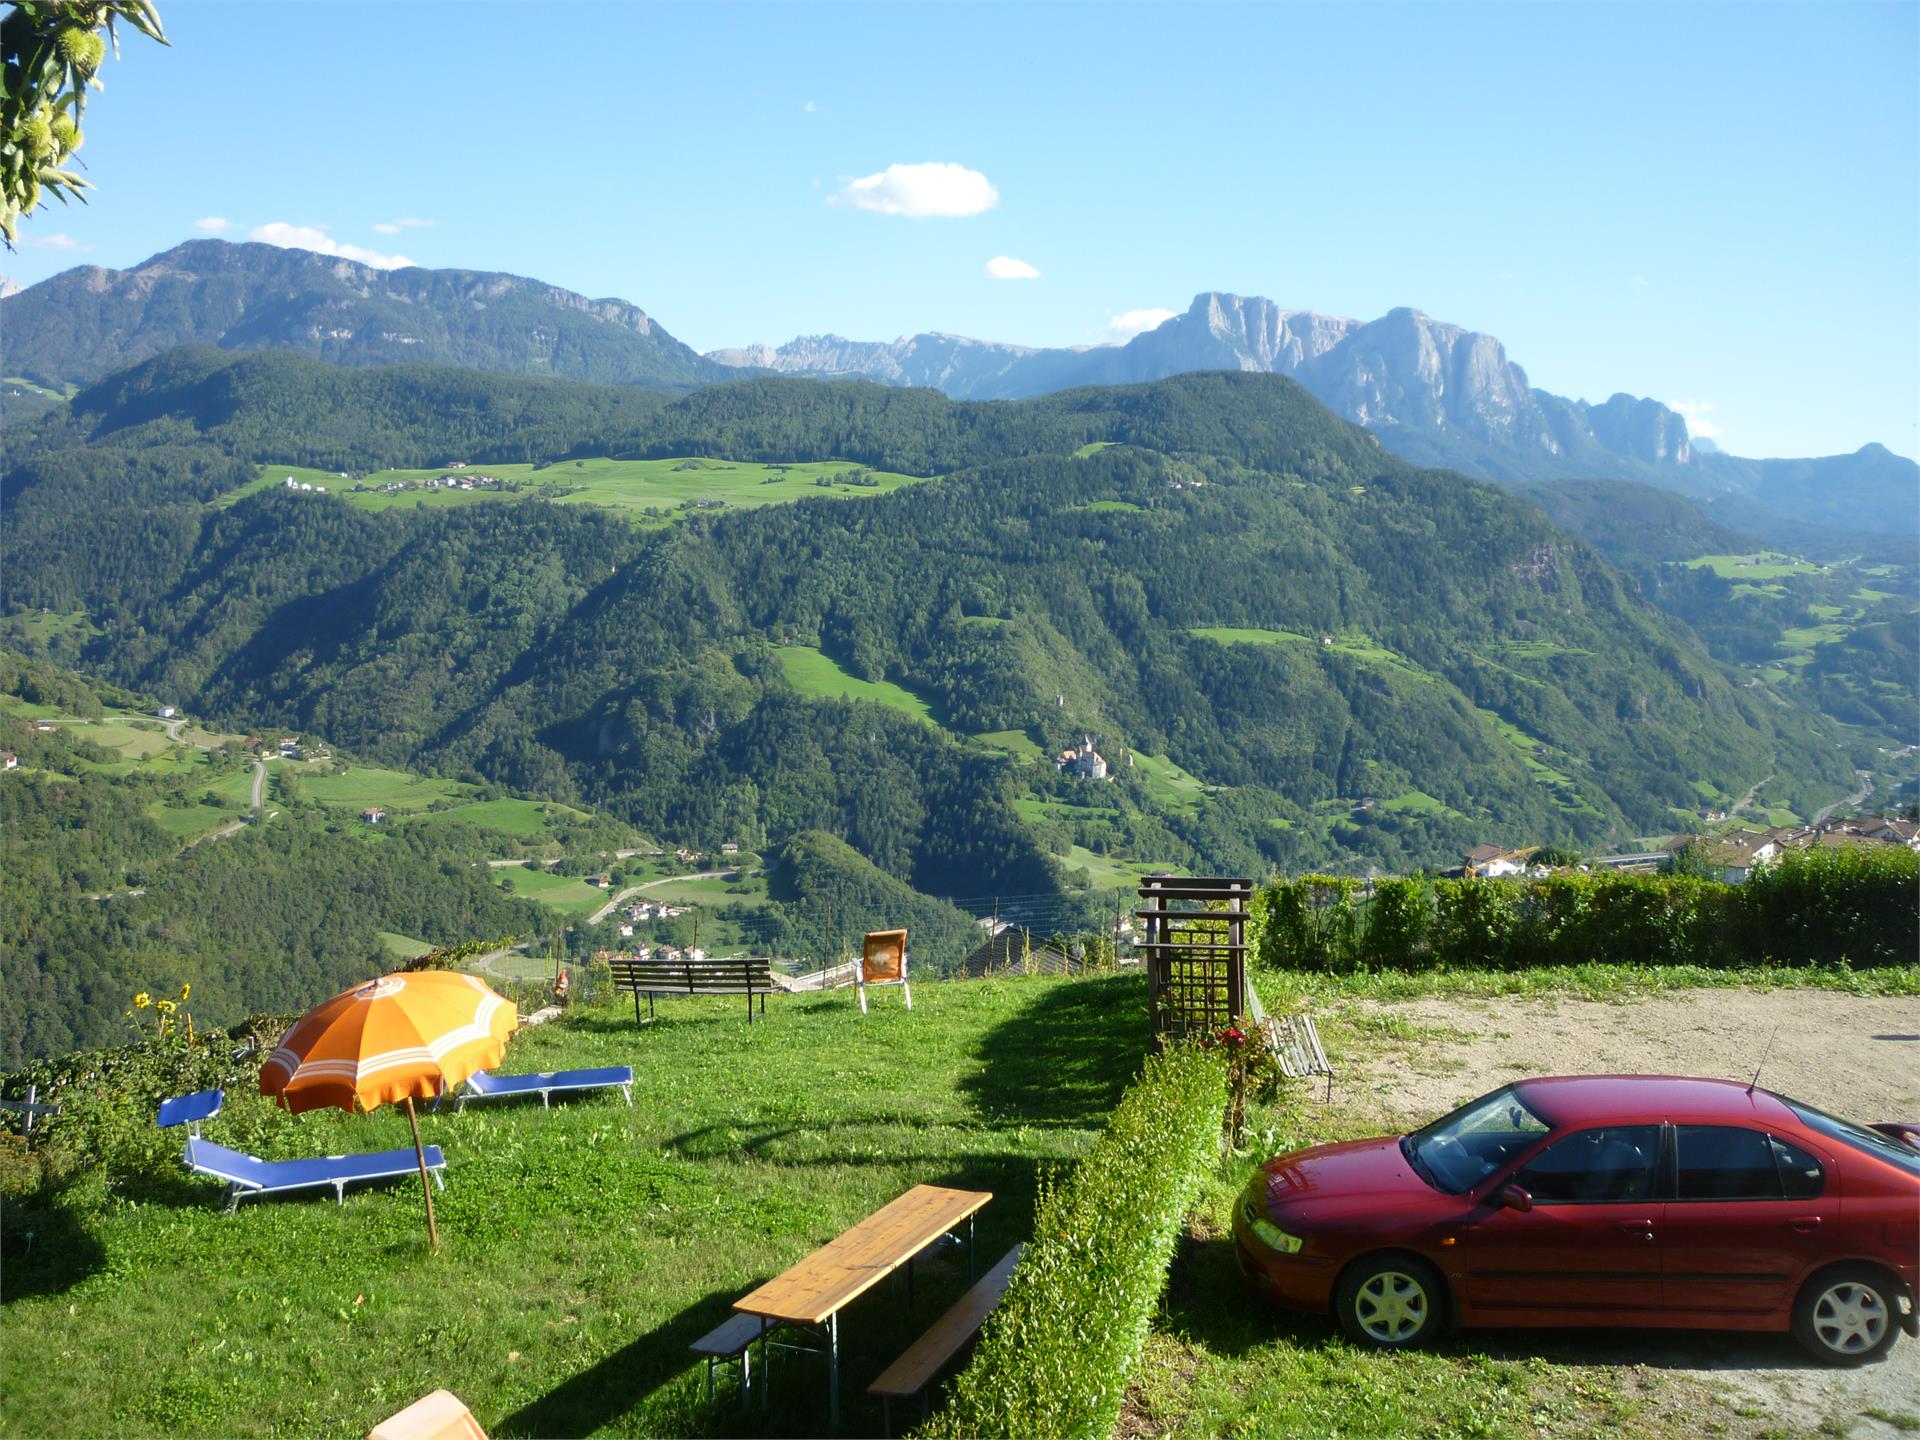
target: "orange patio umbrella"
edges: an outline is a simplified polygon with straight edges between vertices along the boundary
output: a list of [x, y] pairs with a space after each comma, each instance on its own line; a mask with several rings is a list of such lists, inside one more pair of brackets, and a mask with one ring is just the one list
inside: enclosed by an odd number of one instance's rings
[[425, 1196], [430, 1236], [437, 1249], [437, 1228], [413, 1099], [437, 1097], [478, 1070], [497, 1066], [518, 1020], [517, 1008], [475, 977], [452, 971], [426, 971], [393, 973], [350, 989], [317, 1006], [290, 1028], [260, 1069], [260, 1093], [279, 1099], [293, 1114], [321, 1107], [369, 1110], [396, 1100], [406, 1103]]

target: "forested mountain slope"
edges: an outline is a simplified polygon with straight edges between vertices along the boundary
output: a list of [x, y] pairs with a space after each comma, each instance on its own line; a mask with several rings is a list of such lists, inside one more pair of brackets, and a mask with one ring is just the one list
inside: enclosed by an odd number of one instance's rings
[[[1447, 472], [1418, 472], [1277, 376], [1208, 374], [1009, 404], [955, 404], [929, 392], [772, 380], [725, 386], [629, 413], [590, 389], [490, 378], [512, 402], [460, 412], [470, 458], [584, 421], [595, 453], [844, 460], [948, 478], [857, 504], [803, 502], [639, 533], [612, 516], [538, 502], [366, 515], [329, 498], [255, 494], [222, 511], [205, 503], [231, 459], [310, 454], [313, 426], [350, 451], [355, 433], [405, 435], [391, 416], [432, 410], [437, 372], [330, 372], [278, 355], [214, 367], [193, 355], [159, 360], [90, 393], [36, 434], [8, 482], [6, 606], [83, 610], [103, 629], [80, 651], [84, 664], [223, 716], [316, 727], [370, 757], [476, 772], [529, 791], [587, 799], [654, 833], [717, 840], [749, 817], [772, 839], [825, 829], [923, 892], [972, 895], [1057, 884], [1060, 855], [1113, 852], [1240, 869], [1276, 863], [1447, 863], [1476, 838], [1555, 839], [1643, 833], [1763, 779], [1808, 802], [1846, 793], [1846, 761], [1796, 707], [1735, 689], [1690, 634], [1652, 609], [1603, 560], [1519, 500]], [[1117, 764], [1114, 782], [1070, 782], [1030, 759], [1091, 733]], [[881, 680], [913, 705], [835, 700]], [[300, 396], [331, 385], [323, 415]]]
[[[0, 650], [0, 747], [19, 759], [0, 775], [0, 1066], [12, 1067], [29, 1057], [124, 1040], [132, 1022], [152, 1023], [132, 1002], [139, 991], [170, 998], [191, 985], [191, 1010], [203, 1024], [230, 1025], [256, 1010], [297, 1010], [393, 965], [382, 930], [440, 943], [537, 932], [544, 920], [537, 908], [498, 890], [486, 868], [446, 855], [446, 831], [380, 831], [292, 798], [277, 779], [250, 822], [205, 830], [224, 816], [199, 801], [208, 775], [227, 776], [243, 807], [254, 759], [235, 747], [185, 763], [189, 750], [152, 733], [146, 763], [133, 763], [89, 737], [119, 730], [129, 741], [146, 732], [74, 723], [110, 707], [136, 706], [151, 716], [151, 697], [135, 697]], [[59, 716], [42, 731], [29, 717]]]

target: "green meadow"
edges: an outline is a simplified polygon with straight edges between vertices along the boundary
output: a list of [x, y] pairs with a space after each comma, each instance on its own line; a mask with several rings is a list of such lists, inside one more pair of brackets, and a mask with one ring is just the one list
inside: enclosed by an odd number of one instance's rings
[[782, 646], [774, 649], [785, 677], [798, 693], [809, 698], [845, 699], [886, 705], [930, 724], [937, 723], [931, 706], [913, 693], [890, 681], [866, 681], [852, 675], [817, 648], [805, 646]]
[[571, 917], [583, 919], [607, 903], [616, 892], [588, 885], [581, 878], [559, 875], [545, 869], [520, 866], [505, 866], [492, 871], [493, 878], [517, 895], [560, 910]]
[[[263, 466], [259, 479], [217, 502], [228, 506], [246, 495], [283, 484], [287, 477], [321, 487], [363, 509], [380, 510], [419, 506], [435, 507], [545, 499], [556, 503], [596, 505], [623, 512], [638, 524], [661, 524], [702, 511], [751, 508], [812, 498], [865, 498], [889, 493], [925, 478], [868, 469], [848, 461], [764, 464], [691, 457], [656, 460], [617, 460], [602, 458], [562, 461], [539, 467], [528, 464], [474, 464], [463, 468], [393, 469], [344, 480], [334, 473], [281, 465]], [[503, 483], [466, 490], [434, 482], [485, 475]], [[404, 488], [383, 494], [389, 484]]]
[[372, 766], [354, 765], [324, 773], [304, 772], [299, 781], [302, 796], [334, 808], [359, 809], [378, 807], [398, 813], [426, 810], [430, 806], [471, 794], [471, 788], [459, 782], [422, 776]]
[[1721, 578], [1738, 581], [1764, 581], [1799, 575], [1821, 574], [1823, 567], [1780, 552], [1758, 552], [1744, 555], [1713, 555], [1701, 556], [1687, 562], [1691, 567], [1710, 569]]

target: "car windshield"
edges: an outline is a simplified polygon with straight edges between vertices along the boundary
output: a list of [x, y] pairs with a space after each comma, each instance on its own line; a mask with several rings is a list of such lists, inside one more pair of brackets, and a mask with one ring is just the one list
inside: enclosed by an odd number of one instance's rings
[[1829, 1114], [1816, 1108], [1783, 1096], [1778, 1096], [1808, 1127], [1821, 1134], [1915, 1174], [1920, 1174], [1920, 1152], [1883, 1133]]
[[1528, 1107], [1509, 1086], [1484, 1097], [1402, 1139], [1402, 1149], [1417, 1174], [1434, 1188], [1450, 1193], [1462, 1193], [1474, 1187], [1523, 1150], [1550, 1132], [1551, 1125]]

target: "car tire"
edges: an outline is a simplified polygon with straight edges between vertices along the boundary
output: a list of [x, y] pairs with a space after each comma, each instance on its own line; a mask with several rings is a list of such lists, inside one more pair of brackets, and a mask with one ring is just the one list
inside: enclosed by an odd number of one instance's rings
[[1420, 1347], [1434, 1338], [1443, 1327], [1447, 1303], [1444, 1283], [1434, 1266], [1412, 1255], [1387, 1254], [1362, 1258], [1344, 1272], [1334, 1290], [1335, 1313], [1340, 1326], [1356, 1344], [1377, 1349], [1398, 1350]]
[[1867, 1265], [1841, 1265], [1818, 1273], [1802, 1287], [1793, 1311], [1792, 1330], [1800, 1345], [1823, 1363], [1839, 1366], [1859, 1365], [1883, 1356], [1894, 1342], [1901, 1325], [1897, 1288], [1885, 1273]]

